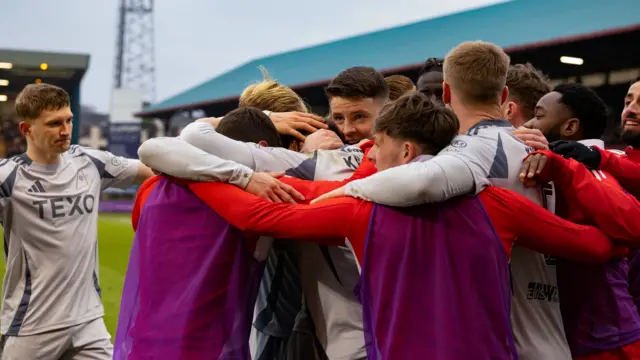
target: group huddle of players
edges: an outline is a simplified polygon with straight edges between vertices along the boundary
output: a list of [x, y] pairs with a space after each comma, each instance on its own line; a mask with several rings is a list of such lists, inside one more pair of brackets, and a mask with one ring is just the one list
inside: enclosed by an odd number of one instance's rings
[[[387, 77], [370, 67], [351, 67], [338, 74], [325, 89], [331, 109], [327, 119], [311, 114], [302, 99], [288, 87], [269, 79], [245, 88], [238, 108], [221, 118], [203, 118], [184, 127], [179, 137], [148, 139], [139, 149], [140, 162], [69, 144], [71, 120], [67, 96], [51, 85], [28, 85], [15, 102], [28, 145], [28, 153], [0, 163], [2, 206], [8, 271], [3, 285], [2, 337], [3, 359], [253, 359], [258, 360], [387, 359], [582, 359], [640, 359], [640, 261], [635, 255], [640, 242], [640, 185], [640, 79], [630, 85], [621, 119], [622, 141], [629, 146], [624, 152], [608, 150], [601, 138], [607, 124], [607, 107], [593, 90], [578, 84], [562, 84], [550, 89], [548, 79], [530, 65], [513, 65], [500, 46], [475, 40], [458, 45], [442, 60], [428, 59], [416, 84], [402, 76]], [[126, 275], [114, 348], [104, 328], [97, 275], [96, 208], [100, 189], [146, 180], [138, 192], [132, 216], [135, 235]]]

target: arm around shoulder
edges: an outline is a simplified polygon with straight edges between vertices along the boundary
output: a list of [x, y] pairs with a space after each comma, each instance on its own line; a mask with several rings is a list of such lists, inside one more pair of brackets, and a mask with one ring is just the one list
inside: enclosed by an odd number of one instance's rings
[[382, 171], [363, 179], [353, 181], [346, 185], [345, 191], [346, 195], [390, 206], [411, 206], [426, 203], [440, 202], [459, 195], [473, 194], [476, 187], [472, 171], [463, 160], [453, 155], [443, 154], [423, 162], [415, 162]]
[[177, 138], [153, 138], [144, 142], [137, 151], [142, 162], [155, 170], [175, 177], [197, 181], [206, 181], [227, 182], [242, 188], [246, 187], [253, 171], [248, 167], [229, 160], [223, 160], [216, 156], [206, 152]]

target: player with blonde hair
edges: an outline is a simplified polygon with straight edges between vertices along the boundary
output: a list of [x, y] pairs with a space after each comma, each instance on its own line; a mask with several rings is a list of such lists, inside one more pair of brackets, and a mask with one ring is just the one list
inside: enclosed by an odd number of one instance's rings
[[243, 91], [238, 102], [240, 107], [253, 107], [261, 110], [265, 110], [271, 112], [309, 112], [308, 108], [300, 96], [290, 88], [272, 79], [267, 70], [263, 67], [259, 67], [263, 75], [263, 80], [248, 86]]
[[[309, 319], [304, 301], [298, 261], [296, 254], [298, 245], [280, 241], [276, 241], [270, 251], [267, 260], [257, 299], [251, 336], [252, 350], [255, 359], [274, 357], [279, 353], [293, 353], [297, 356], [303, 356], [296, 348], [305, 348], [314, 353], [316, 343], [313, 324]], [[263, 80], [248, 86], [242, 93], [239, 100], [239, 108], [255, 108], [268, 112], [298, 112], [307, 113], [308, 109], [301, 97], [290, 88], [272, 79], [265, 67], [259, 67], [263, 75]], [[298, 152], [303, 146], [299, 140], [289, 135], [280, 135], [283, 147]], [[237, 123], [230, 122], [231, 126], [237, 126]], [[279, 146], [274, 143], [269, 146]]]

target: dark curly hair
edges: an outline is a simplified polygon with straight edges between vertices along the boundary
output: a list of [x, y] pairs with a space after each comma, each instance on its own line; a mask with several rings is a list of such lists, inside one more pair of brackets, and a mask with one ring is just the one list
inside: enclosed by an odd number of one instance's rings
[[574, 84], [564, 83], [556, 86], [552, 91], [560, 93], [562, 97], [560, 100], [572, 113], [574, 117], [579, 119], [583, 135], [586, 139], [595, 139], [600, 138], [603, 134], [607, 125], [608, 119], [608, 109], [603, 100], [599, 97], [595, 91], [581, 84]]
[[424, 74], [431, 72], [443, 72], [443, 66], [444, 60], [440, 58], [428, 58], [425, 62], [418, 75], [421, 76]]

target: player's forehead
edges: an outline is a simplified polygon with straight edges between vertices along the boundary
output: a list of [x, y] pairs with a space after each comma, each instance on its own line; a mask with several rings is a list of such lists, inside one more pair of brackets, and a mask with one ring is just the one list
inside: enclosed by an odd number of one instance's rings
[[70, 107], [64, 107], [59, 109], [50, 109], [42, 111], [38, 119], [45, 123], [48, 123], [61, 120], [66, 120], [73, 117], [73, 114]]
[[640, 81], [637, 81], [631, 85], [627, 93], [626, 97], [631, 98], [636, 98], [640, 97]]
[[536, 105], [535, 110], [542, 110], [548, 112], [555, 112], [562, 111], [565, 106], [561, 103], [562, 94], [558, 92], [551, 92], [546, 94], [540, 99]]
[[330, 104], [332, 114], [337, 114], [344, 115], [358, 113], [364, 113], [368, 114], [375, 113], [376, 104], [373, 98], [354, 99], [348, 98], [336, 97], [332, 97]]

